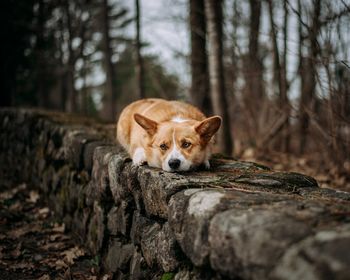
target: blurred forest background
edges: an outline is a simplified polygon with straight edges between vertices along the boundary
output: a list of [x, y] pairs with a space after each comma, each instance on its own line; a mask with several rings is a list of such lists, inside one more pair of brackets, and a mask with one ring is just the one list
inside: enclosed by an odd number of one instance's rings
[[193, 103], [209, 115], [216, 114], [223, 116], [223, 127], [220, 131], [218, 142], [221, 152], [241, 158], [272, 162], [275, 168], [293, 169], [316, 176], [321, 181], [350, 187], [350, 0], [342, 0], [151, 0], [3, 0], [0, 5], [2, 37], [1, 48], [1, 106], [36, 107], [76, 113], [95, 117], [109, 122], [114, 121], [123, 107], [138, 98], [153, 97], [184, 100]]

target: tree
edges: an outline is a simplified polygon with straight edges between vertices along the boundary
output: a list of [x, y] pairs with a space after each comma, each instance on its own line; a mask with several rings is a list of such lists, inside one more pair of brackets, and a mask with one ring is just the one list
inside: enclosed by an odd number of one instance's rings
[[107, 0], [103, 0], [102, 4], [103, 30], [103, 43], [104, 61], [106, 73], [106, 86], [105, 93], [103, 97], [103, 108], [101, 114], [103, 119], [111, 121], [115, 119], [116, 93], [114, 85], [113, 80], [115, 76], [115, 71], [112, 62], [111, 38], [110, 35], [110, 21], [109, 17], [110, 11], [110, 7]]
[[76, 57], [75, 57], [72, 44], [73, 44], [73, 37], [74, 39], [73, 30], [73, 25], [71, 16], [70, 1], [66, 0], [64, 2], [64, 8], [66, 19], [66, 25], [68, 37], [68, 60], [66, 72], [67, 82], [68, 97], [66, 101], [66, 111], [71, 112], [77, 112], [77, 94], [75, 88], [75, 77], [74, 79], [75, 67]]
[[249, 16], [249, 34], [248, 53], [245, 58], [244, 65], [245, 91], [243, 99], [247, 116], [247, 121], [249, 122], [250, 134], [253, 135], [260, 132], [261, 129], [259, 121], [261, 118], [260, 112], [257, 108], [261, 108], [264, 96], [263, 69], [262, 59], [260, 57], [259, 32], [260, 34], [261, 0], [249, 0], [250, 15]]
[[192, 103], [197, 107], [201, 109], [206, 115], [210, 115], [212, 112], [212, 108], [210, 100], [209, 89], [209, 85], [208, 68], [206, 48], [206, 21], [204, 7], [204, 0], [190, 0], [190, 17], [189, 15], [190, 23], [191, 45], [191, 66], [192, 80], [190, 92], [191, 98]]
[[320, 31], [320, 26], [321, 0], [317, 0], [313, 1], [312, 21], [310, 27], [307, 27], [309, 43], [308, 55], [304, 58], [301, 47], [304, 40], [302, 24], [303, 26], [302, 8], [300, 0], [298, 0], [299, 23], [300, 25], [299, 29], [300, 47], [299, 53], [301, 85], [301, 95], [299, 105], [299, 153], [304, 153], [306, 145], [309, 125], [310, 121], [310, 114], [314, 111], [312, 107], [315, 99], [315, 93], [317, 73], [316, 64], [319, 52], [318, 36]]
[[[1, 86], [0, 95], [0, 106], [15, 106], [24, 96], [20, 94], [18, 88], [19, 79], [25, 81], [28, 76], [23, 73], [31, 67], [31, 62], [29, 57], [24, 54], [31, 47], [31, 38], [35, 35], [32, 28], [33, 15], [33, 7], [36, 1], [34, 0], [29, 0], [27, 1], [1, 1], [0, 5], [1, 25], [0, 25], [2, 37], [0, 56], [1, 63], [0, 64]], [[35, 97], [29, 95], [31, 105], [35, 103]]]
[[280, 57], [280, 52], [278, 47], [277, 36], [277, 32], [274, 20], [274, 8], [272, 0], [268, 0], [268, 5], [270, 24], [272, 38], [273, 50], [274, 72], [274, 81], [278, 86], [278, 106], [282, 112], [281, 113], [283, 117], [284, 122], [281, 126], [281, 137], [279, 137], [279, 143], [283, 151], [288, 152], [290, 139], [289, 132], [289, 119], [290, 109], [288, 97], [287, 92], [288, 88], [287, 73], [286, 69], [287, 57], [287, 52], [288, 12], [286, 0], [283, 3], [284, 15], [283, 36], [284, 40], [283, 42], [282, 63]]
[[[178, 98], [180, 89], [180, 84], [177, 76], [168, 73], [165, 68], [160, 62], [157, 56], [146, 55], [142, 58], [147, 70], [144, 77], [145, 95], [150, 98], [153, 97], [157, 98], [172, 99]], [[132, 43], [129, 43], [121, 53], [119, 59], [115, 65], [116, 77], [115, 81], [116, 89], [119, 94], [117, 102], [117, 114], [128, 104], [138, 98], [137, 73], [136, 75], [135, 67], [137, 63]]]
[[211, 100], [213, 108], [213, 113], [222, 116], [222, 126], [218, 133], [218, 146], [220, 151], [228, 155], [231, 155], [233, 151], [233, 143], [230, 128], [229, 115], [227, 107], [224, 76], [223, 53], [223, 33], [222, 29], [223, 19], [222, 7], [223, 1], [209, 0], [205, 0], [205, 12], [207, 20], [208, 32], [208, 38], [209, 48], [208, 52], [209, 60], [209, 70], [210, 90]]
[[139, 0], [135, 0], [136, 15], [135, 20], [136, 18], [136, 55], [137, 59], [136, 70], [137, 79], [138, 87], [138, 94], [139, 98], [145, 98], [144, 79], [144, 70], [143, 59], [141, 53], [141, 45], [142, 47], [141, 40], [141, 28], [140, 23], [141, 25], [140, 18], [140, 5]]
[[50, 79], [50, 84], [46, 86], [45, 93], [48, 97], [48, 104], [44, 107], [48, 108], [59, 109], [65, 111], [77, 113], [81, 112], [82, 103], [79, 97], [79, 93], [76, 87], [76, 82], [81, 71], [77, 67], [77, 62], [81, 61], [84, 57], [84, 53], [87, 42], [92, 42], [92, 33], [91, 29], [92, 23], [92, 4], [90, 0], [69, 1], [67, 0], [60, 0], [51, 2], [43, 1], [47, 6], [50, 2], [50, 9], [45, 9], [46, 20], [45, 25], [45, 47], [40, 56], [44, 55], [45, 75], [41, 75], [39, 79]]

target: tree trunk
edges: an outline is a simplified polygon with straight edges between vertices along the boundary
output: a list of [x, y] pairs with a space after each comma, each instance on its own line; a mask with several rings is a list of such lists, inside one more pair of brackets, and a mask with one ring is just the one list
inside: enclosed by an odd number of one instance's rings
[[[287, 35], [288, 13], [286, 2], [286, 0], [284, 2], [284, 27], [283, 25], [284, 41], [282, 59], [282, 64], [280, 58], [280, 52], [278, 48], [277, 37], [277, 33], [274, 21], [274, 9], [272, 0], [268, 0], [269, 16], [272, 38], [273, 46], [274, 68], [274, 80], [278, 87], [278, 99], [279, 107], [284, 115], [290, 116], [289, 115], [290, 110], [289, 103], [287, 92], [286, 61], [287, 57]], [[289, 152], [289, 116], [281, 129], [281, 134], [279, 138], [278, 144], [279, 148], [285, 152]]]
[[209, 68], [210, 92], [214, 115], [215, 114], [222, 116], [222, 126], [218, 133], [218, 146], [220, 151], [228, 155], [232, 155], [233, 149], [233, 143], [230, 129], [229, 114], [227, 108], [225, 89], [223, 57], [223, 38], [222, 25], [223, 21], [222, 8], [223, 1], [215, 0], [205, 0], [205, 12], [207, 20], [209, 49]]
[[206, 48], [206, 21], [204, 7], [204, 0], [190, 0], [190, 22], [191, 44], [191, 65], [192, 81], [190, 93], [191, 97], [191, 101], [195, 106], [199, 108], [207, 115], [212, 114], [212, 108], [210, 100], [209, 89], [209, 85], [208, 68]]
[[66, 104], [66, 111], [69, 112], [75, 112], [77, 109], [77, 95], [76, 95], [74, 74], [75, 70], [75, 62], [72, 44], [73, 35], [72, 32], [72, 26], [71, 17], [69, 9], [69, 0], [65, 0], [65, 11], [67, 19], [67, 23], [68, 37], [69, 35], [68, 42], [68, 63], [66, 71], [67, 71], [67, 88], [68, 92], [67, 96], [68, 96]]
[[249, 128], [255, 133], [253, 134], [259, 133], [260, 129], [259, 119], [261, 118], [258, 108], [260, 108], [262, 103], [264, 94], [263, 77], [263, 68], [261, 60], [259, 56], [259, 35], [260, 29], [261, 7], [261, 0], [249, 0], [250, 9], [249, 30], [249, 40], [248, 53], [244, 67], [244, 73], [246, 85], [246, 89], [245, 94], [243, 100], [249, 117], [249, 121], [253, 127]]
[[280, 98], [281, 96], [281, 102], [283, 102], [285, 110], [284, 110], [288, 116], [284, 127], [282, 141], [283, 141], [282, 146], [282, 150], [287, 153], [290, 151], [290, 123], [289, 119], [291, 110], [289, 101], [288, 94], [289, 83], [287, 77], [287, 59], [288, 27], [288, 21], [289, 17], [287, 4], [287, 0], [284, 0], [283, 4], [284, 14], [284, 19], [283, 34], [284, 34], [282, 63], [281, 67], [282, 75], [281, 93]]
[[46, 63], [45, 58], [45, 41], [44, 37], [45, 21], [45, 13], [44, 6], [45, 4], [43, 0], [38, 1], [38, 27], [36, 51], [37, 62], [39, 66], [38, 65], [37, 76], [38, 89], [37, 96], [38, 96], [37, 105], [42, 108], [48, 107], [48, 93], [46, 85], [45, 72], [45, 67]]
[[88, 65], [87, 58], [83, 56], [82, 57], [83, 61], [83, 65], [82, 70], [81, 77], [83, 84], [81, 90], [81, 111], [84, 115], [88, 115], [88, 88], [87, 81]]
[[140, 13], [140, 5], [139, 0], [135, 0], [136, 14], [136, 52], [137, 58], [136, 69], [136, 73], [138, 84], [138, 96], [140, 99], [145, 98], [144, 77], [144, 68], [143, 61], [141, 53], [141, 42]]
[[108, 0], [103, 0], [103, 42], [104, 58], [106, 73], [106, 84], [105, 93], [103, 99], [103, 108], [101, 113], [101, 117], [105, 120], [110, 121], [114, 121], [116, 117], [116, 104], [115, 89], [113, 81], [114, 77], [115, 70], [111, 59], [112, 55], [112, 51], [110, 45], [111, 39], [109, 33], [110, 29], [109, 16], [109, 11]]
[[[312, 106], [315, 98], [316, 78], [317, 75], [316, 62], [319, 51], [318, 44], [317, 40], [320, 29], [320, 20], [321, 4], [321, 0], [314, 0], [314, 7], [312, 17], [312, 23], [310, 29], [309, 27], [308, 36], [310, 44], [309, 53], [308, 57], [304, 59], [301, 48], [301, 44], [303, 43], [302, 24], [302, 18], [299, 19], [299, 24], [300, 47], [299, 51], [301, 84], [301, 96], [299, 106], [299, 152], [300, 154], [304, 153], [305, 148], [307, 141], [308, 130], [310, 119], [309, 113], [313, 111]], [[298, 0], [298, 6], [300, 18], [302, 9], [300, 0]]]

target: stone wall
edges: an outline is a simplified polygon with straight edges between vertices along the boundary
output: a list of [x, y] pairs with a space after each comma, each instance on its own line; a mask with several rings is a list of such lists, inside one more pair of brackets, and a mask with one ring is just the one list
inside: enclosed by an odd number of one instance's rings
[[350, 194], [327, 189], [320, 189], [313, 178], [295, 173], [276, 172], [258, 164], [227, 159], [212, 159], [212, 170], [179, 174], [169, 173], [145, 166], [134, 167], [125, 153], [114, 144], [114, 127], [96, 123], [90, 120], [62, 114], [20, 109], [0, 109], [0, 179], [20, 182], [26, 181], [46, 195], [50, 205], [54, 211], [100, 261], [105, 270], [114, 273], [116, 279], [331, 279], [348, 279], [350, 272]]

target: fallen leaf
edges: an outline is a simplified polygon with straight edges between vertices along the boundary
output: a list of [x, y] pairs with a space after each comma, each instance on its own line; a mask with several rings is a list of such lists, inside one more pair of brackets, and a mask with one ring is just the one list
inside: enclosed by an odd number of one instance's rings
[[15, 228], [7, 233], [8, 238], [15, 239], [16, 239], [27, 234], [32, 232], [36, 232], [41, 231], [41, 227], [39, 225], [35, 224], [28, 224], [19, 228]]
[[50, 212], [50, 209], [48, 207], [44, 207], [44, 208], [39, 209], [38, 213], [40, 217], [41, 216], [45, 218], [46, 217], [47, 217]]
[[26, 188], [26, 184], [24, 183], [8, 191], [0, 193], [0, 200], [4, 200], [11, 199], [20, 191], [24, 190]]
[[62, 260], [57, 260], [54, 265], [54, 267], [58, 270], [68, 267], [68, 265]]
[[322, 182], [327, 182], [329, 178], [327, 175], [323, 174], [318, 174], [320, 175], [316, 175], [315, 178], [317, 181]]
[[49, 238], [49, 240], [50, 242], [63, 241], [71, 239], [69, 238], [70, 237], [61, 233], [54, 233], [56, 234], [51, 234]]
[[17, 201], [16, 202], [10, 205], [9, 210], [12, 211], [18, 211], [22, 210], [22, 208], [23, 204], [21, 202]]
[[12, 257], [16, 259], [21, 256], [22, 242], [20, 242], [16, 247], [10, 254]]
[[47, 274], [42, 275], [39, 279], [38, 277], [38, 280], [50, 280], [51, 279], [49, 275]]
[[15, 263], [8, 267], [12, 270], [32, 270], [34, 269], [34, 265], [32, 263], [26, 262], [18, 262], [20, 263]]
[[67, 248], [67, 246], [66, 242], [59, 241], [59, 242], [50, 243], [46, 244], [43, 246], [41, 248], [46, 251], [53, 251], [62, 250], [66, 248]]
[[81, 256], [83, 256], [85, 255], [85, 251], [79, 247], [77, 246], [74, 247], [69, 249], [61, 253], [61, 254], [64, 258], [65, 261], [70, 264], [73, 264], [75, 259]]
[[30, 191], [29, 196], [26, 201], [29, 202], [34, 203], [34, 204], [38, 201], [40, 197], [38, 192], [36, 191]]
[[52, 229], [53, 233], [54, 232], [64, 233], [65, 231], [65, 224], [63, 223], [61, 224], [55, 223], [53, 228]]
[[65, 272], [64, 275], [64, 279], [67, 280], [72, 280], [72, 276], [71, 272], [70, 267], [68, 267]]
[[104, 274], [106, 275], [102, 275], [104, 276], [100, 279], [104, 280], [108, 280], [112, 279], [111, 275], [107, 274]]

